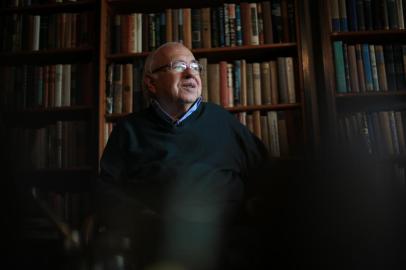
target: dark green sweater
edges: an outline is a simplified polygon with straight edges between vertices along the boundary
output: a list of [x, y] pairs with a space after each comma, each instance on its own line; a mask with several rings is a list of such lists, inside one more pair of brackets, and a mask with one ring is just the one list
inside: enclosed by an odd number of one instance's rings
[[245, 196], [246, 184], [250, 181], [249, 176], [266, 161], [267, 153], [261, 141], [256, 137], [231, 114], [215, 104], [202, 102], [197, 110], [179, 125], [175, 126], [167, 122], [151, 107], [141, 112], [129, 115], [116, 125], [109, 139], [101, 160], [101, 179], [104, 184], [108, 184], [110, 194], [102, 198], [104, 206], [114, 209], [114, 205], [121, 209], [125, 208], [130, 211], [126, 204], [149, 208], [163, 217], [178, 218], [195, 222], [217, 222], [218, 218], [227, 219], [238, 210]]

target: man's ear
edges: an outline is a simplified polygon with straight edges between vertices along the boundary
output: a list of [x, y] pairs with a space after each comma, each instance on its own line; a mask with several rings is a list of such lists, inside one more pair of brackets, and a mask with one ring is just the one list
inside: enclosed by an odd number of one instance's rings
[[152, 93], [155, 94], [156, 91], [155, 80], [151, 75], [146, 75], [144, 78], [144, 83], [146, 87], [147, 90]]

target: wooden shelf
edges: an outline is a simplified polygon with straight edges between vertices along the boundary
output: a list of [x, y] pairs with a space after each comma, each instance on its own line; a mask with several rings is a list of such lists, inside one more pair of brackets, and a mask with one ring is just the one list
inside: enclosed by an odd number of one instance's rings
[[[248, 61], [259, 61], [265, 58], [270, 58], [278, 56], [297, 56], [297, 43], [274, 43], [276, 44], [256, 45], [242, 46], [226, 47], [195, 49], [191, 49], [196, 58], [206, 57], [208, 61], [217, 62], [223, 60], [237, 60], [242, 58], [242, 57]], [[148, 57], [148, 52], [141, 53], [124, 53], [110, 54], [106, 57], [108, 62], [130, 62], [135, 59], [144, 58]]]
[[125, 14], [126, 13], [137, 12], [148, 13], [161, 11], [168, 8], [174, 9], [187, 7], [191, 8], [212, 7], [218, 6], [224, 3], [230, 1], [218, 0], [201, 1], [195, 0], [188, 0], [168, 1], [152, 0], [144, 1], [122, 0], [109, 0], [108, 3], [113, 12]]
[[88, 106], [70, 106], [68, 107], [39, 108], [34, 109], [30, 109], [15, 111], [10, 111], [2, 112], [2, 115], [4, 118], [5, 123], [9, 126], [16, 125], [22, 125], [33, 126], [42, 125], [53, 122], [57, 121], [70, 120], [82, 120], [89, 119], [92, 113], [92, 107]]
[[390, 110], [398, 110], [406, 108], [406, 91], [401, 91], [397, 92], [374, 92], [362, 93], [340, 94], [336, 94], [336, 99], [337, 109], [340, 113], [344, 112], [365, 111]]
[[302, 108], [300, 103], [295, 103], [293, 104], [273, 104], [259, 105], [239, 106], [229, 107], [225, 107], [225, 109], [233, 113], [257, 111], [257, 110], [262, 111], [284, 110], [298, 109]]
[[335, 97], [336, 96], [338, 98], [353, 98], [372, 97], [378, 97], [376, 96], [383, 97], [389, 97], [406, 96], [406, 92], [405, 90], [403, 91], [384, 91], [386, 92], [380, 91], [371, 92], [355, 93], [336, 93]]
[[95, 0], [87, 0], [89, 1], [67, 2], [63, 3], [43, 4], [36, 4], [29, 6], [24, 7], [8, 8], [0, 8], [0, 15], [7, 14], [17, 13], [18, 14], [45, 14], [49, 13], [70, 12], [78, 12], [88, 10], [92, 10], [95, 8], [97, 1]]
[[371, 42], [378, 43], [376, 42], [383, 43], [406, 43], [406, 30], [376, 30], [374, 31], [368, 31], [346, 32], [335, 32], [331, 33], [330, 37], [332, 41], [339, 40], [350, 42]]
[[78, 167], [74, 168], [48, 169], [26, 170], [20, 172], [16, 175], [17, 181], [21, 181], [26, 187], [36, 187], [41, 188], [47, 190], [66, 192], [73, 191], [85, 191], [90, 189], [90, 184], [91, 179], [95, 179], [97, 172], [93, 168], [89, 167]]
[[82, 47], [80, 48], [58, 49], [54, 49], [34, 51], [3, 52], [0, 53], [0, 64], [5, 65], [13, 65], [29, 63], [32, 64], [60, 64], [80, 62], [86, 62], [91, 61], [95, 53], [94, 49], [90, 47]]

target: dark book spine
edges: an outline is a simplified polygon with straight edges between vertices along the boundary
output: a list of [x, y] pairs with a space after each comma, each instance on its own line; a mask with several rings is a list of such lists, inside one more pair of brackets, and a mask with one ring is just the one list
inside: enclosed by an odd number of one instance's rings
[[211, 32], [212, 44], [211, 44], [213, 48], [219, 47], [219, 38], [218, 17], [218, 13], [216, 8], [212, 8], [210, 13], [211, 23]]
[[365, 22], [365, 26], [366, 30], [373, 30], [374, 26], [373, 25], [373, 19], [372, 4], [371, 0], [364, 0], [364, 6]]
[[352, 31], [358, 31], [358, 20], [357, 15], [356, 0], [348, 0], [347, 3], [347, 11], [349, 30]]
[[392, 45], [388, 44], [384, 44], [384, 55], [385, 59], [386, 73], [388, 84], [388, 90], [390, 91], [394, 91], [397, 89], [396, 80], [396, 76], [394, 58], [394, 54], [393, 50]]

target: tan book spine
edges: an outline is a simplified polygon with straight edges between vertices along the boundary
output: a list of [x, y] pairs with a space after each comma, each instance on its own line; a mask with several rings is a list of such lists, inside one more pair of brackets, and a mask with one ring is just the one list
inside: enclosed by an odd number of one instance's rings
[[241, 80], [241, 100], [240, 102], [242, 106], [246, 106], [248, 104], [247, 101], [247, 93], [248, 89], [247, 82], [247, 64], [245, 59], [242, 59], [241, 62], [241, 71], [240, 69], [241, 75], [240, 74]]
[[269, 141], [270, 151], [270, 155], [274, 157], [279, 157], [280, 155], [279, 138], [278, 125], [277, 116], [277, 112], [275, 111], [268, 111], [267, 114], [268, 129]]
[[137, 20], [136, 15], [137, 14], [133, 13], [125, 16], [129, 17], [128, 18], [128, 41], [127, 39], [128, 45], [127, 43], [129, 53], [133, 53], [136, 52], [137, 48], [136, 43], [136, 34]]
[[212, 64], [208, 64], [208, 89], [209, 101], [210, 101], [216, 104], [220, 105], [220, 67], [219, 63], [210, 63]]
[[270, 71], [269, 62], [262, 62], [260, 63], [261, 73], [261, 88], [262, 100], [262, 104], [271, 104], [271, 82]]
[[57, 64], [55, 68], [55, 97], [54, 106], [57, 107], [61, 107], [62, 105], [62, 83], [63, 65], [61, 64]]
[[62, 98], [61, 102], [62, 106], [70, 106], [71, 104], [71, 64], [64, 64], [62, 70]]
[[208, 101], [209, 100], [208, 87], [208, 65], [207, 58], [199, 58], [199, 63], [202, 65], [203, 69], [200, 75], [202, 83], [202, 97], [204, 101]]
[[288, 103], [297, 103], [296, 96], [295, 77], [294, 72], [295, 74], [294, 67], [293, 57], [287, 57], [285, 58], [286, 70], [286, 77], [288, 96]]
[[278, 72], [278, 77], [279, 93], [279, 97], [280, 103], [286, 104], [284, 103], [289, 103], [288, 92], [287, 80], [286, 73], [286, 64], [285, 57], [279, 57], [277, 58]]
[[271, 103], [274, 104], [278, 104], [279, 102], [279, 95], [278, 76], [278, 72], [277, 61], [275, 60], [271, 60], [269, 63], [270, 70], [271, 90]]
[[253, 124], [254, 134], [260, 139], [262, 139], [261, 126], [261, 118], [260, 111], [256, 111], [258, 110], [254, 111], [253, 112]]
[[192, 47], [192, 40], [191, 13], [191, 8], [183, 8], [183, 33], [184, 43], [183, 43], [187, 48], [191, 49]]
[[174, 41], [173, 36], [173, 20], [172, 15], [173, 13], [171, 8], [169, 8], [165, 10], [166, 32], [166, 42], [169, 42]]
[[261, 78], [260, 63], [254, 63], [252, 64], [253, 68], [253, 85], [254, 103], [256, 105], [260, 105], [262, 104], [261, 85]]
[[202, 18], [201, 17], [202, 21], [201, 24], [202, 26], [202, 42], [203, 48], [211, 48], [211, 21], [210, 8], [202, 8], [202, 14], [201, 12]]
[[123, 65], [123, 91], [122, 95], [123, 103], [122, 112], [125, 113], [131, 113], [133, 110], [133, 64], [129, 63]]

